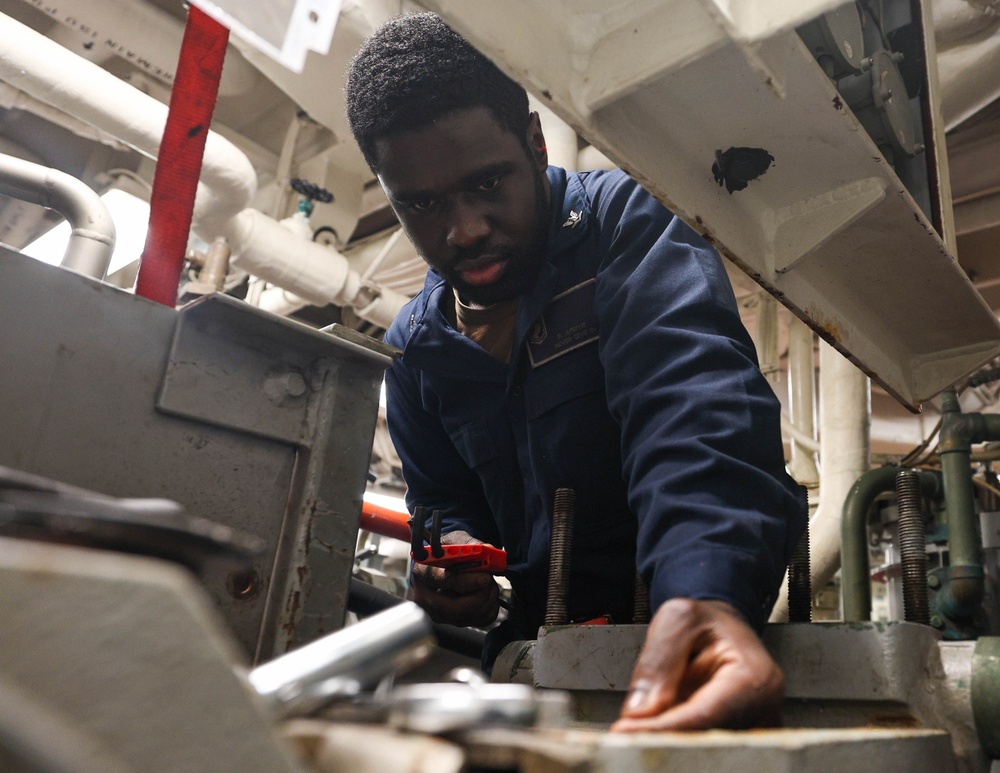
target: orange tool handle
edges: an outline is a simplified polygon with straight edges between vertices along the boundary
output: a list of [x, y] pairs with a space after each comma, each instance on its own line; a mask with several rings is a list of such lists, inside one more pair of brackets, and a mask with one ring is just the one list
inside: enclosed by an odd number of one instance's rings
[[415, 562], [431, 566], [443, 567], [459, 571], [488, 571], [496, 575], [505, 573], [507, 568], [506, 551], [484, 544], [474, 543], [472, 544], [456, 544], [440, 546], [444, 555], [435, 558], [429, 550], [426, 559], [418, 559], [410, 553]]

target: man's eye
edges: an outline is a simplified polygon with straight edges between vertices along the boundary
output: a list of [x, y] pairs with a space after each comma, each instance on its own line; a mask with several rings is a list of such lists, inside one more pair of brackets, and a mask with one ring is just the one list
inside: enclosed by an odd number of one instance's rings
[[501, 182], [501, 176], [497, 175], [481, 182], [478, 187], [478, 190], [485, 192], [495, 189]]
[[428, 212], [435, 206], [436, 202], [434, 199], [427, 198], [425, 199], [416, 200], [409, 203], [409, 208], [417, 212]]

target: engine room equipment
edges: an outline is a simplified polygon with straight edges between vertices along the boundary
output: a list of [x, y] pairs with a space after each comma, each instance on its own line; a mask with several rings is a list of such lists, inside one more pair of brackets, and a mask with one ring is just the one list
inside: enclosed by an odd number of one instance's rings
[[246, 572], [209, 569], [204, 582], [248, 655], [261, 662], [342, 627], [383, 369], [390, 363], [393, 349], [336, 325], [325, 333], [269, 314], [224, 295], [207, 296], [177, 311], [4, 249], [0, 253], [0, 308], [4, 308], [4, 334], [0, 339], [0, 358], [5, 364], [0, 386], [0, 431], [0, 464], [118, 497], [163, 497], [179, 503], [189, 512], [262, 539], [264, 549]]
[[92, 549], [5, 538], [0, 540], [0, 616], [4, 621], [4, 645], [0, 650], [0, 678], [45, 710], [57, 730], [50, 741], [57, 744], [67, 728], [72, 737], [83, 737], [127, 769], [150, 773], [243, 771], [265, 773], [292, 773], [297, 770], [288, 751], [280, 745], [264, 705], [235, 667], [248, 663], [203, 590], [185, 569], [161, 560]]
[[[971, 444], [1000, 439], [1000, 414], [962, 413], [956, 392], [950, 389], [943, 396], [939, 452], [941, 470], [914, 470], [914, 486], [929, 501], [938, 503], [929, 519], [921, 507], [920, 516], [937, 528], [928, 529], [927, 540], [948, 545], [939, 563], [922, 580], [929, 597], [929, 622], [949, 639], [965, 639], [996, 632], [997, 616], [989, 606], [995, 602], [995, 593], [987, 596], [980, 522], [973, 497]], [[894, 489], [899, 468], [885, 467], [867, 472], [856, 482], [845, 502], [842, 529], [842, 579], [844, 620], [849, 621], [868, 621], [871, 616], [871, 571], [869, 565], [869, 539], [868, 514], [878, 495]]]
[[[976, 642], [945, 642], [932, 628], [909, 623], [887, 624], [792, 624], [767, 626], [763, 640], [785, 675], [786, 694], [781, 731], [758, 730], [751, 733], [669, 734], [650, 745], [663, 750], [657, 764], [665, 764], [669, 750], [684, 748], [688, 763], [696, 759], [706, 769], [727, 769], [723, 762], [740, 759], [740, 766], [763, 770], [816, 771], [853, 771], [882, 763], [917, 771], [987, 771], [996, 745], [995, 702], [987, 703], [976, 695], [997, 695], [996, 638], [983, 638]], [[632, 669], [645, 640], [646, 626], [560, 626], [540, 629], [538, 641], [513, 643], [499, 653], [492, 679], [571, 691], [576, 721], [610, 722], [617, 714], [629, 683]], [[604, 737], [591, 742], [621, 754], [628, 741]], [[682, 770], [671, 767], [660, 768], [642, 756], [634, 770]], [[827, 743], [837, 751], [827, 757]]]
[[166, 559], [186, 566], [197, 575], [202, 575], [213, 562], [227, 562], [231, 571], [247, 571], [263, 549], [263, 541], [207, 520], [187, 515], [176, 502], [157, 499], [120, 499], [106, 496], [0, 466], [0, 535], [56, 543], [99, 548]]

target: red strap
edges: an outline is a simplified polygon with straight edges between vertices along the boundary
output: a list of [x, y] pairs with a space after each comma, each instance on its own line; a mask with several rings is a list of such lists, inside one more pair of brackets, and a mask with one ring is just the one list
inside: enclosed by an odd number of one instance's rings
[[191, 5], [181, 48], [164, 134], [161, 141], [151, 195], [149, 227], [138, 273], [136, 294], [171, 307], [176, 305], [178, 286], [190, 230], [195, 196], [208, 133], [218, 94], [218, 87], [229, 36], [227, 29], [195, 7]]

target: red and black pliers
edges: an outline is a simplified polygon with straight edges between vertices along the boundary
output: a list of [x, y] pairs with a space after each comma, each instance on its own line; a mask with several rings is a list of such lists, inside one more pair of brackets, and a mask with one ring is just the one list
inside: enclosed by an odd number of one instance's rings
[[[448, 568], [454, 571], [487, 571], [495, 575], [503, 575], [507, 569], [507, 558], [504, 550], [480, 543], [441, 545], [442, 510], [417, 506], [408, 522], [411, 536], [411, 558], [415, 562], [431, 566]], [[431, 522], [429, 532], [426, 526], [429, 517]], [[424, 545], [426, 536], [430, 545]]]

